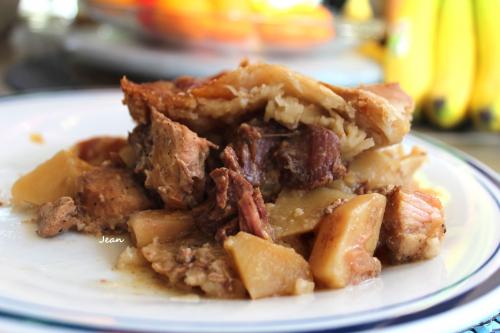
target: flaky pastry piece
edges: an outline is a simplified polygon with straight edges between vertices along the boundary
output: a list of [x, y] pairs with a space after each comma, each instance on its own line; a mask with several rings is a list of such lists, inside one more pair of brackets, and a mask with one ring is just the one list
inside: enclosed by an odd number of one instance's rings
[[278, 65], [242, 62], [237, 69], [204, 79], [182, 77], [170, 82], [164, 81], [141, 84], [137, 84], [123, 78], [120, 84], [125, 95], [124, 102], [128, 107], [133, 118], [139, 124], [148, 123], [151, 111], [155, 110], [174, 120], [186, 125], [196, 132], [202, 135], [214, 129], [237, 123], [250, 114], [264, 111], [264, 120], [273, 120], [290, 129], [297, 128], [300, 123], [318, 125], [332, 130], [339, 138], [343, 159], [348, 160], [368, 148], [385, 146], [400, 142], [409, 130], [413, 105], [411, 98], [403, 92], [397, 84], [383, 84], [363, 86], [356, 88], [343, 88], [329, 85], [296, 73]]

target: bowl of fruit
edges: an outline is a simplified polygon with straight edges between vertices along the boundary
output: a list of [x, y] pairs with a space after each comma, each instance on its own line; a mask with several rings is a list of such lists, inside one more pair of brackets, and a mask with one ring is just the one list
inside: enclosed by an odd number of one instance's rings
[[[85, 0], [84, 3], [90, 16], [99, 21], [125, 29], [144, 38], [155, 40], [174, 45], [204, 47], [228, 50], [240, 49], [257, 52], [268, 51], [304, 51], [331, 46], [334, 41], [338, 43], [339, 37], [348, 37], [351, 41], [360, 37], [365, 38], [377, 37], [383, 33], [383, 29], [377, 22], [369, 28], [357, 29], [335, 16], [333, 11], [317, 0], [276, 1], [266, 0], [242, 0], [238, 1], [216, 0]], [[344, 44], [346, 38], [340, 38]]]

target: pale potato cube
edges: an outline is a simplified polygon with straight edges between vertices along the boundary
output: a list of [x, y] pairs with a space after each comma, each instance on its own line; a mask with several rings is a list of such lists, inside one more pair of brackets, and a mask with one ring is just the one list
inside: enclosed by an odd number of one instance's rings
[[402, 146], [392, 146], [390, 147], [366, 151], [357, 156], [349, 165], [348, 172], [345, 178], [347, 182], [354, 182], [360, 184], [364, 184], [370, 189], [383, 188], [389, 186], [407, 186], [411, 185], [414, 173], [418, 170], [425, 161], [427, 157], [425, 152], [417, 147], [413, 148], [410, 153], [405, 154]]
[[308, 263], [305, 259], [290, 248], [275, 244], [269, 241], [244, 232], [239, 232], [237, 235], [229, 237], [224, 243], [225, 250], [229, 253], [233, 260], [239, 273], [244, 285], [253, 300], [255, 299], [272, 296], [301, 294], [302, 293], [311, 292], [314, 288], [314, 284]]
[[351, 198], [355, 195], [350, 194], [334, 189], [323, 187], [308, 191], [298, 190], [285, 190], [280, 193], [275, 203], [270, 209], [270, 222], [274, 229], [276, 238], [280, 238], [292, 235], [302, 234], [312, 231], [318, 224], [325, 213], [325, 211], [330, 205], [334, 204], [339, 200]]
[[341, 288], [352, 283], [358, 283], [368, 278], [378, 275], [381, 269], [380, 261], [373, 256], [378, 240], [386, 203], [386, 198], [382, 195], [373, 193], [357, 196], [335, 209], [332, 213], [324, 217], [319, 228], [309, 261], [315, 279], [321, 284], [329, 288]]
[[54, 201], [64, 196], [74, 197], [77, 190], [77, 178], [93, 167], [77, 157], [74, 152], [63, 150], [55, 155], [50, 159], [37, 166], [34, 170], [23, 176], [16, 181], [11, 190], [12, 198], [12, 204], [18, 206], [26, 204], [37, 205], [41, 205], [45, 203]]
[[168, 242], [180, 238], [193, 229], [194, 223], [192, 216], [188, 213], [179, 211], [151, 210], [146, 210], [132, 214], [128, 220], [128, 224], [131, 235], [136, 247], [141, 248], [153, 242], [154, 238], [158, 238], [160, 242]]

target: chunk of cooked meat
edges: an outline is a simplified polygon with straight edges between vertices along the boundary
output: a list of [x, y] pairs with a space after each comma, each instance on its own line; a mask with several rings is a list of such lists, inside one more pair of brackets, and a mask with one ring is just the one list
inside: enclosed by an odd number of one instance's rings
[[388, 196], [388, 202], [385, 213], [381, 231], [381, 245], [387, 247], [389, 260], [396, 263], [407, 262], [431, 258], [438, 254], [440, 242], [444, 235], [445, 231], [443, 208], [439, 199], [427, 193], [417, 191], [413, 192], [407, 192], [397, 188], [393, 193]]
[[[255, 121], [241, 124], [235, 134], [230, 144], [223, 152], [222, 158], [226, 167], [238, 170], [253, 186], [259, 186], [262, 191], [264, 198], [268, 201], [273, 201], [282, 187], [306, 189], [313, 189], [326, 184], [344, 175], [345, 169], [341, 157], [338, 138], [332, 131], [315, 125], [304, 125], [295, 130], [289, 130], [273, 122], [269, 123]], [[241, 168], [234, 166], [239, 164]]]
[[83, 174], [80, 178], [76, 201], [83, 214], [90, 217], [86, 222], [85, 231], [93, 233], [97, 233], [110, 230], [126, 230], [126, 222], [130, 214], [142, 210], [154, 208], [156, 205], [148, 196], [143, 187], [135, 180], [132, 172], [125, 169], [102, 167], [97, 167]]
[[113, 161], [118, 159], [118, 154], [122, 148], [127, 147], [127, 139], [120, 137], [99, 136], [78, 142], [74, 147], [79, 158], [93, 165], [98, 166], [102, 165], [105, 161]]
[[[254, 120], [248, 123], [242, 123], [237, 129], [232, 138], [230, 145], [237, 157], [238, 162], [241, 166], [241, 171], [245, 178], [254, 186], [265, 186], [268, 184], [274, 184], [279, 182], [278, 175], [275, 171], [273, 160], [270, 155], [283, 139], [283, 138], [294, 134], [290, 131], [274, 122], [265, 122]], [[229, 159], [227, 155], [233, 153], [224, 151], [223, 159], [226, 165]]]
[[52, 201], [41, 206], [38, 211], [37, 222], [38, 227], [37, 232], [41, 237], [52, 237], [60, 233], [68, 230], [76, 226], [79, 221], [78, 211], [76, 205], [71, 197], [61, 197], [61, 198], [52, 203]]
[[207, 140], [200, 137], [185, 126], [171, 120], [160, 113], [153, 111], [151, 115], [151, 125], [139, 125], [130, 136], [130, 141], [138, 157], [138, 161], [135, 170], [145, 175], [145, 185], [148, 189], [155, 190], [160, 196], [168, 208], [177, 208], [184, 209], [197, 205], [203, 197], [205, 186], [205, 161], [209, 153], [210, 148], [216, 146]]
[[338, 137], [331, 131], [319, 126], [308, 125], [297, 135], [292, 136], [284, 140], [275, 154], [278, 164], [281, 168], [281, 183], [287, 187], [305, 189], [313, 189], [325, 185], [334, 180], [344, 175], [346, 170], [341, 160]]
[[[215, 193], [211, 196], [207, 202], [194, 210], [195, 220], [200, 229], [209, 234], [213, 234], [217, 233], [222, 240], [240, 230], [247, 232], [266, 239], [272, 239], [272, 230], [268, 221], [268, 217], [259, 188], [254, 188], [239, 172], [225, 168], [218, 168], [209, 173], [215, 185]], [[238, 215], [238, 227], [235, 226], [234, 220]], [[217, 232], [221, 228], [224, 230]]]
[[161, 243], [156, 240], [152, 243], [142, 248], [142, 253], [147, 260], [151, 263], [153, 270], [166, 277], [171, 286], [188, 291], [195, 291], [199, 290], [208, 296], [220, 298], [241, 298], [245, 296], [245, 290], [227, 255], [220, 245], [206, 242], [195, 241], [189, 240], [170, 243]]

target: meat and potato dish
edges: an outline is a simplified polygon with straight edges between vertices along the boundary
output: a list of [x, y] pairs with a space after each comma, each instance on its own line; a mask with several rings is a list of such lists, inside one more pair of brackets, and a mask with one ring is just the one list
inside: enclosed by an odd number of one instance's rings
[[258, 298], [309, 293], [319, 289], [340, 288], [379, 276], [383, 265], [411, 262], [437, 256], [445, 231], [442, 204], [435, 194], [419, 187], [413, 176], [426, 159], [426, 153], [417, 147], [406, 153], [400, 143], [409, 130], [413, 106], [411, 99], [395, 83], [343, 88], [316, 81], [276, 65], [243, 62], [237, 69], [206, 78], [179, 77], [175, 80], [138, 84], [123, 78], [121, 82], [125, 103], [136, 125], [126, 137], [94, 137], [61, 151], [18, 180], [12, 188], [12, 204], [18, 207], [36, 207], [37, 234], [42, 237], [53, 237], [69, 230], [99, 235], [129, 234], [133, 244], [120, 255], [118, 267], [139, 266], [151, 269], [171, 288], [218, 298]]

